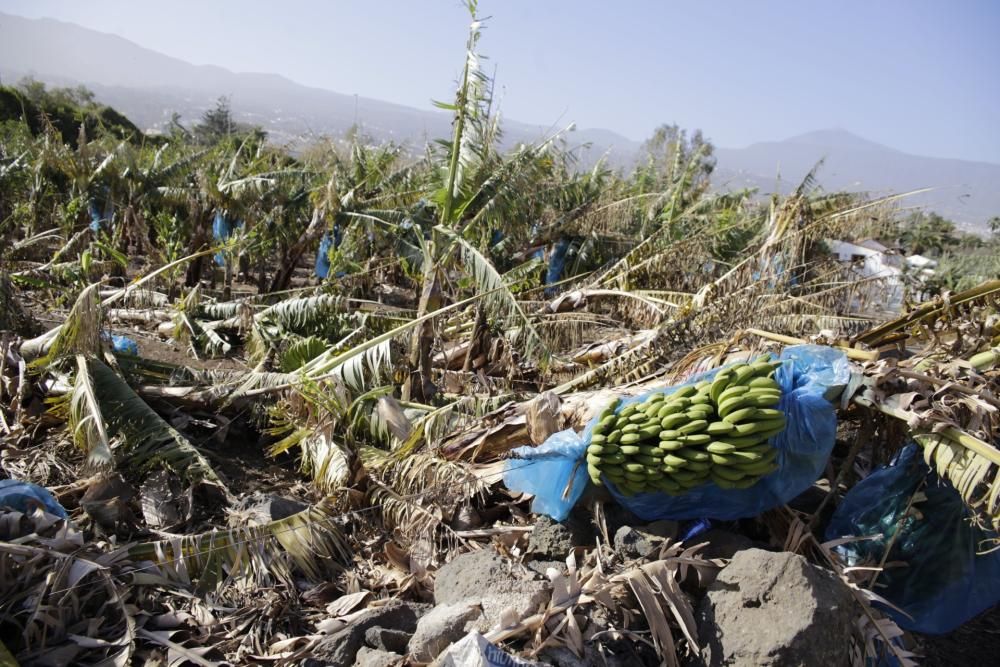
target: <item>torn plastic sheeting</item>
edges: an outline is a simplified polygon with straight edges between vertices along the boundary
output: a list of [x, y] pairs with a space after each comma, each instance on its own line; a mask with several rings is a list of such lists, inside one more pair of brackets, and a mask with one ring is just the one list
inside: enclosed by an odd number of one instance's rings
[[[677, 496], [660, 493], [643, 493], [625, 497], [608, 481], [606, 486], [617, 501], [644, 520], [673, 519], [703, 519], [732, 520], [754, 516], [787, 502], [809, 488], [823, 472], [835, 441], [836, 423], [835, 409], [826, 396], [831, 387], [846, 385], [851, 373], [844, 353], [825, 346], [801, 345], [785, 348], [779, 357], [782, 363], [775, 375], [783, 393], [779, 407], [786, 415], [786, 428], [770, 440], [778, 452], [778, 469], [747, 489], [722, 489], [709, 482]], [[598, 420], [595, 416], [580, 435], [568, 430], [554, 434], [539, 447], [522, 447], [513, 451], [514, 455], [537, 464], [528, 466], [518, 460], [509, 461], [503, 482], [511, 490], [534, 494], [531, 511], [547, 515], [558, 521], [564, 520], [590, 482], [584, 458], [592, 431]], [[680, 384], [621, 401], [617, 411], [657, 393], [672, 393], [680, 387], [713, 378], [721, 369], [714, 369], [693, 377]], [[571, 479], [569, 491], [564, 494]]]
[[19, 512], [26, 513], [35, 506], [40, 506], [47, 512], [63, 519], [68, 518], [65, 510], [48, 489], [29, 482], [25, 482], [12, 479], [0, 480], [0, 507], [9, 507]]
[[[923, 463], [919, 446], [912, 444], [904, 448], [890, 464], [872, 473], [849, 490], [829, 521], [825, 534], [827, 541], [849, 536], [875, 538], [838, 545], [835, 550], [848, 566], [878, 564], [882, 560], [886, 546], [891, 544], [888, 566], [877, 576], [875, 592], [906, 614], [883, 606], [886, 613], [903, 629], [928, 634], [948, 633], [1000, 601], [1000, 549], [985, 553], [996, 546], [997, 532], [973, 526], [971, 513], [957, 491]], [[913, 502], [911, 511], [907, 512], [915, 493], [921, 491], [926, 499]]]
[[477, 632], [473, 631], [447, 648], [433, 663], [435, 667], [541, 667], [542, 663], [523, 660], [510, 655], [490, 642], [482, 635]]

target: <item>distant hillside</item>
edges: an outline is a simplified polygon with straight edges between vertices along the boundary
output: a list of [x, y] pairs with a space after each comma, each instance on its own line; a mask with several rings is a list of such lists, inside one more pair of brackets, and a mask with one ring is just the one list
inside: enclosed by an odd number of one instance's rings
[[878, 194], [899, 193], [932, 186], [934, 191], [905, 198], [900, 205], [925, 206], [963, 225], [966, 229], [984, 231], [989, 218], [1000, 214], [1000, 165], [968, 161], [925, 157], [907, 154], [862, 138], [843, 130], [824, 130], [793, 137], [783, 141], [757, 143], [743, 149], [717, 149], [718, 165], [715, 180], [717, 184], [733, 188], [751, 186], [760, 188], [763, 192], [774, 192], [779, 174], [781, 179], [780, 190], [785, 191], [795, 187], [820, 159], [826, 158], [818, 173], [818, 180], [826, 190], [869, 191]]
[[[450, 116], [440, 111], [417, 108], [305, 86], [277, 74], [235, 73], [217, 66], [198, 66], [155, 52], [122, 38], [51, 19], [27, 19], [0, 13], [0, 76], [8, 84], [27, 74], [54, 85], [86, 84], [102, 102], [119, 109], [146, 131], [165, 128], [173, 112], [181, 113], [182, 122], [193, 123], [223, 95], [229, 95], [238, 120], [264, 127], [275, 141], [293, 143], [321, 135], [340, 136], [358, 120], [369, 136], [422, 145], [426, 140], [450, 135]], [[901, 192], [931, 186], [937, 190], [908, 199], [908, 205], [929, 207], [969, 228], [984, 231], [989, 217], [1000, 214], [1000, 165], [908, 155], [840, 130], [824, 130], [781, 141], [758, 143], [742, 149], [717, 149], [718, 164], [714, 182], [720, 188], [754, 186], [765, 192], [792, 189], [820, 158], [827, 157], [818, 179], [827, 190], [865, 190], [875, 193]], [[586, 166], [607, 152], [611, 167], [630, 166], [641, 145], [607, 129], [580, 129], [565, 137], [570, 146], [590, 143], [593, 147], [581, 157]], [[508, 120], [504, 124], [506, 143], [536, 140], [556, 128]]]
[[[182, 121], [193, 122], [222, 95], [231, 96], [233, 109], [241, 121], [263, 126], [278, 142], [325, 134], [340, 135], [357, 121], [362, 123], [365, 132], [377, 139], [418, 142], [450, 135], [451, 115], [437, 110], [423, 110], [378, 100], [304, 86], [277, 74], [235, 73], [217, 66], [196, 66], [145, 48], [123, 38], [50, 19], [29, 19], [0, 13], [0, 74], [8, 84], [28, 74], [45, 82], [63, 85], [85, 83], [103, 101], [118, 108], [145, 129], [165, 128], [173, 111], [182, 114]], [[607, 130], [578, 130], [569, 137], [571, 145], [592, 142], [598, 143], [600, 152], [614, 145], [623, 156], [631, 156], [636, 144]], [[507, 142], [531, 141], [549, 133], [553, 128], [508, 121], [504, 125]]]

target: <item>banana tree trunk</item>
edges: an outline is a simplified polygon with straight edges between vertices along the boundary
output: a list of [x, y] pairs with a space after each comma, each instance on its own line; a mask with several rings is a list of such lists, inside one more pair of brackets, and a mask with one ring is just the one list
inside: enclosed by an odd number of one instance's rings
[[309, 225], [299, 238], [283, 255], [271, 283], [269, 292], [273, 292], [287, 289], [295, 270], [308, 248], [315, 244], [322, 235], [325, 226], [320, 209], [315, 208]]
[[[211, 230], [211, 224], [208, 218], [200, 213], [197, 218], [200, 222], [189, 247], [187, 254], [191, 254], [209, 245]], [[204, 269], [205, 261], [212, 261], [210, 257], [204, 256], [198, 256], [188, 264], [188, 266], [185, 277], [185, 286], [192, 287], [200, 283]]]
[[[402, 400], [423, 403], [429, 402], [437, 390], [431, 378], [431, 351], [434, 336], [432, 320], [428, 319], [414, 329], [411, 339], [409, 362], [409, 373], [402, 388]], [[432, 261], [428, 261], [423, 278], [423, 286], [418, 306], [417, 318], [441, 308], [442, 300], [438, 268]]]

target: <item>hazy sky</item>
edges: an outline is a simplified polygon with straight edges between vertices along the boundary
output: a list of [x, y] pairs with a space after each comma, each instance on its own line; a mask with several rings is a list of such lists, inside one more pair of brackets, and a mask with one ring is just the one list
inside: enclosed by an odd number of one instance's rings
[[[734, 147], [837, 126], [911, 153], [1000, 162], [1000, 0], [820, 0], [774, 1], [480, 0], [480, 15], [489, 16], [481, 45], [503, 93], [502, 111], [508, 118], [547, 124], [575, 121], [582, 127], [604, 127], [639, 140], [664, 121], [701, 129], [719, 146]], [[459, 0], [380, 0], [376, 1], [236, 0], [0, 0], [0, 10], [24, 16], [57, 18], [126, 37], [146, 47], [198, 64], [216, 64], [238, 71], [277, 72], [304, 84], [426, 108], [432, 99], [450, 99], [462, 60], [468, 17]]]

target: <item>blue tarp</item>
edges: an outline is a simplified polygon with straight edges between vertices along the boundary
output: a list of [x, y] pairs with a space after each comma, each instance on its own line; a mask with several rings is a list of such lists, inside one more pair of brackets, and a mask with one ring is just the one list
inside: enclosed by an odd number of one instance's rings
[[[850, 373], [846, 358], [841, 352], [825, 346], [802, 345], [786, 348], [778, 358], [783, 362], [775, 375], [784, 392], [779, 407], [786, 415], [786, 428], [770, 441], [778, 450], [778, 469], [747, 489], [721, 489], [710, 482], [677, 496], [660, 493], [644, 493], [628, 496], [619, 493], [610, 482], [605, 482], [616, 500], [644, 520], [671, 519], [708, 519], [731, 520], [758, 515], [766, 510], [786, 503], [810, 487], [823, 472], [835, 442], [836, 422], [835, 407], [824, 397], [830, 387], [846, 385]], [[513, 454], [526, 460], [510, 460], [503, 481], [509, 489], [533, 494], [532, 511], [548, 515], [558, 521], [565, 519], [590, 482], [584, 458], [590, 435], [597, 422], [596, 416], [581, 434], [568, 430], [553, 434], [539, 447], [520, 447]], [[721, 369], [715, 369], [692, 378], [681, 384], [622, 401], [618, 410], [658, 392], [671, 393], [681, 386], [712, 378]], [[563, 493], [572, 480], [570, 491], [564, 499]]]
[[[982, 553], [998, 546], [996, 531], [974, 526], [971, 513], [957, 491], [924, 463], [919, 446], [911, 444], [902, 450], [894, 461], [865, 478], [848, 492], [830, 520], [825, 534], [827, 541], [849, 536], [874, 538], [842, 544], [835, 549], [848, 566], [864, 564], [876, 566], [881, 562], [886, 548], [892, 544], [886, 567], [877, 578], [875, 592], [905, 613], [881, 605], [900, 627], [912, 631], [930, 634], [947, 633], [1000, 602], [1000, 550]], [[913, 502], [911, 512], [906, 511], [916, 492], [922, 492], [926, 499]]]
[[48, 489], [31, 483], [10, 479], [0, 480], [0, 507], [9, 507], [17, 511], [25, 513], [35, 506], [40, 506], [47, 512], [63, 519], [67, 518], [67, 513]]

